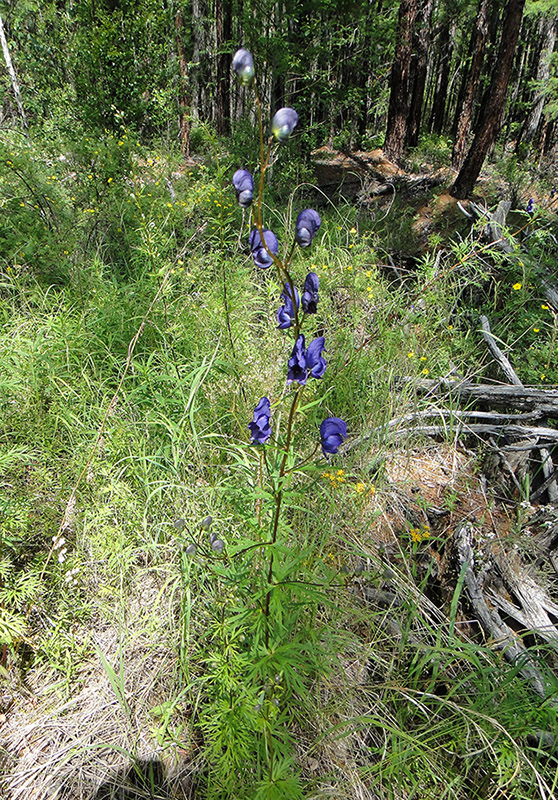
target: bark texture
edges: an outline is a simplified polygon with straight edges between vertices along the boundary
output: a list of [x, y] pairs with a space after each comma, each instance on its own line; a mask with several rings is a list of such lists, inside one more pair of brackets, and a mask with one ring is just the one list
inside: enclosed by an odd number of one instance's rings
[[455, 182], [449, 191], [453, 196], [461, 199], [469, 196], [479, 175], [488, 151], [494, 143], [499, 132], [520, 30], [525, 0], [510, 0], [506, 6], [500, 48], [492, 76], [488, 99], [483, 117], [471, 146]]
[[467, 138], [471, 128], [474, 104], [477, 96], [484, 59], [485, 48], [488, 37], [488, 13], [490, 0], [480, 0], [471, 42], [472, 55], [470, 71], [464, 89], [464, 94], [457, 121], [455, 141], [452, 153], [452, 166], [457, 169], [461, 167], [465, 154]]
[[405, 146], [409, 107], [409, 92], [413, 39], [413, 31], [418, 9], [417, 0], [401, 0], [399, 10], [398, 25], [394, 60], [392, 65], [390, 87], [390, 96], [386, 135], [384, 150], [389, 159], [396, 162], [401, 158]]

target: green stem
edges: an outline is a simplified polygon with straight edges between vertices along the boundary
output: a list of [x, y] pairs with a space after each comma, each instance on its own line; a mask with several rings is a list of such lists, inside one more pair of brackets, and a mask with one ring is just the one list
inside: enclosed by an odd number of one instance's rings
[[[281, 482], [287, 472], [286, 467], [292, 439], [294, 417], [299, 403], [303, 388], [301, 384], [297, 384], [297, 389], [292, 402], [288, 420], [285, 447], [278, 478], [278, 486], [275, 498], [275, 510], [272, 525], [272, 534], [270, 544], [273, 545], [277, 542], [278, 529], [283, 493], [281, 486]], [[273, 550], [270, 554], [267, 579], [268, 587], [266, 597], [264, 613], [266, 618], [266, 647], [269, 647], [269, 624], [270, 602], [271, 598], [274, 560], [274, 554]]]

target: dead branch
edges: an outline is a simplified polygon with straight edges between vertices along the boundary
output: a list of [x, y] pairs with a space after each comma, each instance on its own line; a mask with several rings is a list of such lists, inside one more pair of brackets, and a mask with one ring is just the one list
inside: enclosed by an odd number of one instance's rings
[[491, 331], [489, 321], [486, 316], [481, 315], [480, 320], [483, 337], [489, 349], [502, 370], [509, 383], [518, 386], [524, 386], [517, 375], [510, 362], [497, 344], [494, 336]]
[[542, 416], [558, 419], [558, 391], [554, 389], [542, 389], [533, 387], [513, 385], [473, 384], [467, 381], [459, 381], [420, 379], [412, 382], [418, 392], [427, 394], [431, 396], [449, 396], [463, 402], [468, 401], [487, 404], [492, 407], [503, 408], [510, 408], [539, 411]]
[[554, 705], [558, 705], [558, 701], [549, 697], [551, 687], [536, 665], [522, 641], [502, 619], [497, 610], [488, 606], [479, 581], [474, 571], [474, 553], [472, 543], [474, 529], [471, 523], [463, 522], [456, 527], [453, 537], [454, 544], [459, 565], [464, 577], [464, 586], [468, 599], [480, 625], [485, 633], [490, 639], [493, 648], [501, 653], [508, 662], [517, 667], [519, 672], [529, 683], [534, 691], [541, 697]]

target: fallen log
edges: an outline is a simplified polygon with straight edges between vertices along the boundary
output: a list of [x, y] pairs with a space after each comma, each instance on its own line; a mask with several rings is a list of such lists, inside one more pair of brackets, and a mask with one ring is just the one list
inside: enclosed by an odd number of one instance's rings
[[[558, 699], [551, 697], [552, 686], [538, 667], [521, 639], [502, 618], [496, 608], [489, 607], [479, 579], [474, 571], [474, 552], [472, 542], [474, 535], [474, 526], [469, 522], [462, 522], [455, 529], [453, 539], [457, 560], [468, 600], [479, 624], [488, 638], [492, 647], [501, 653], [506, 660], [517, 668], [519, 673], [526, 679], [536, 694], [551, 704], [558, 707]], [[544, 632], [548, 634], [546, 627]]]
[[543, 389], [526, 386], [487, 384], [474, 384], [465, 380], [461, 381], [421, 379], [412, 381], [418, 393], [440, 397], [452, 397], [462, 402], [482, 403], [496, 408], [510, 408], [539, 411], [542, 416], [558, 419], [558, 390], [552, 389]]

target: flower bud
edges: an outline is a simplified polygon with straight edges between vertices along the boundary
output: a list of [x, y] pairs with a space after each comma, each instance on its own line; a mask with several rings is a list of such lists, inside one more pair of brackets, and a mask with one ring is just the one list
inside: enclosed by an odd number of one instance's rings
[[211, 547], [213, 551], [219, 553], [223, 552], [225, 545], [224, 541], [221, 539], [217, 538], [212, 542]]
[[313, 238], [321, 224], [321, 219], [317, 212], [313, 209], [304, 209], [297, 217], [295, 229], [295, 238], [300, 247], [306, 247], [310, 245]]
[[253, 198], [254, 184], [252, 176], [246, 169], [239, 169], [234, 174], [232, 180], [237, 196], [237, 201], [242, 208], [246, 208], [250, 206]]
[[249, 245], [251, 250], [255, 265], [263, 269], [269, 268], [274, 261], [270, 253], [276, 256], [278, 252], [278, 241], [276, 236], [271, 230], [263, 229], [263, 237], [266, 247], [262, 242], [258, 229], [253, 229], [249, 238]]
[[203, 530], [208, 531], [212, 524], [213, 520], [212, 516], [209, 515], [203, 519], [201, 523], [201, 527]]
[[292, 133], [298, 122], [298, 114], [294, 109], [286, 107], [278, 110], [274, 116], [272, 122], [272, 133], [278, 141], [285, 141]]
[[232, 69], [236, 74], [241, 85], [250, 85], [254, 79], [255, 73], [252, 55], [246, 48], [240, 48], [234, 55], [232, 63]]
[[185, 554], [189, 556], [193, 556], [196, 554], [197, 548], [195, 544], [191, 542], [185, 549]]
[[186, 523], [184, 519], [182, 518], [178, 518], [173, 524], [174, 528], [179, 531], [183, 531], [186, 527]]

